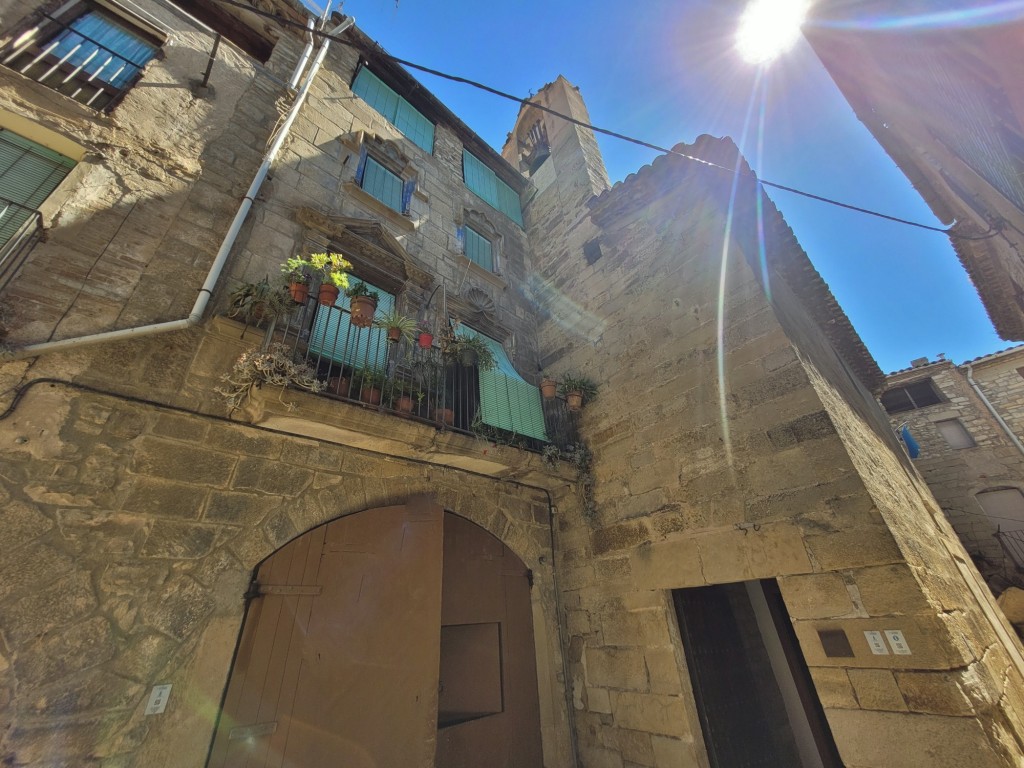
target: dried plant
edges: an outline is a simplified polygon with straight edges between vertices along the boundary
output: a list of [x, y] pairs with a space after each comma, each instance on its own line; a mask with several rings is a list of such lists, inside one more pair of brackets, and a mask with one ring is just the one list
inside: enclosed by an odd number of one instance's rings
[[[261, 388], [264, 384], [280, 387], [282, 396], [286, 387], [294, 387], [314, 393], [321, 392], [326, 385], [316, 377], [316, 371], [304, 362], [296, 362], [290, 350], [282, 343], [274, 343], [266, 350], [254, 349], [244, 352], [235, 363], [231, 372], [221, 377], [226, 386], [218, 387], [215, 391], [225, 397], [230, 413], [244, 405], [254, 388]], [[284, 401], [279, 394], [279, 399], [290, 410], [295, 409], [295, 404]]]

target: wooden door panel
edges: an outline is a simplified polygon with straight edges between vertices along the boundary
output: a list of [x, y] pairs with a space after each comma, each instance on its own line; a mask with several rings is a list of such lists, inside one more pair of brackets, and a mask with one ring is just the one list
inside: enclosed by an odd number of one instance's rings
[[251, 603], [208, 766], [212, 768], [283, 768], [432, 766], [435, 745], [441, 599], [442, 509], [423, 500], [406, 506], [370, 510], [333, 521], [288, 544], [259, 567], [258, 583], [269, 591]]

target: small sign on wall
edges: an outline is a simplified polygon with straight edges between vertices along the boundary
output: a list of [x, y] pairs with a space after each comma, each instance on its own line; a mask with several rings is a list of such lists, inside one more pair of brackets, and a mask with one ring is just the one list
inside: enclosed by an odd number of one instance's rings
[[864, 631], [864, 636], [873, 655], [889, 655], [889, 650], [886, 644], [881, 631]]
[[152, 690], [144, 713], [146, 716], [162, 714], [165, 711], [172, 685], [170, 684], [155, 685]]
[[885, 636], [892, 648], [894, 654], [899, 655], [910, 655], [912, 654], [901, 630], [884, 630]]

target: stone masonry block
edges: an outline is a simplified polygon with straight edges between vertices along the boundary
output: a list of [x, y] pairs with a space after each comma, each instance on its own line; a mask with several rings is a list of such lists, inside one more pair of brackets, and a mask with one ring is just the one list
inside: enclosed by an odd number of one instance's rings
[[696, 751], [692, 742], [675, 738], [653, 735], [651, 739], [656, 768], [696, 768], [703, 765], [703, 761], [697, 756]]
[[933, 672], [897, 671], [895, 678], [910, 711], [944, 715], [968, 716], [974, 713], [974, 707], [961, 685], [960, 675], [955, 673]]
[[593, 535], [593, 550], [595, 554], [599, 555], [618, 550], [630, 548], [649, 539], [650, 534], [644, 522], [631, 522], [617, 525], [595, 531]]
[[256, 490], [277, 495], [294, 496], [308, 487], [313, 478], [313, 472], [303, 468], [285, 465], [280, 462], [254, 458], [243, 458], [239, 463], [237, 473], [231, 486], [236, 490]]
[[849, 669], [847, 671], [861, 708], [873, 710], [907, 711], [907, 707], [892, 672], [888, 670]]
[[795, 618], [828, 618], [844, 616], [853, 612], [854, 607], [842, 576], [836, 573], [791, 576], [779, 579], [779, 585], [789, 614]]
[[913, 571], [908, 565], [901, 563], [856, 569], [854, 578], [865, 609], [872, 615], [901, 614], [928, 610], [930, 606], [921, 584], [915, 579]]
[[688, 735], [687, 718], [684, 700], [680, 697], [634, 692], [619, 692], [612, 694], [612, 706], [616, 724], [623, 727], [655, 734], [682, 737]]
[[675, 648], [670, 646], [662, 647], [648, 647], [643, 651], [650, 681], [650, 688], [653, 693], [673, 695], [683, 695], [683, 688], [680, 677], [680, 663], [676, 656]]
[[610, 610], [601, 616], [600, 626], [605, 645], [613, 646], [659, 646], [671, 644], [664, 608], [660, 607], [638, 610]]
[[123, 506], [124, 511], [162, 517], [170, 517], [192, 519], [198, 518], [203, 509], [208, 491], [206, 488], [154, 478], [140, 477], [135, 480]]
[[815, 570], [830, 571], [874, 565], [881, 565], [902, 561], [902, 556], [891, 532], [882, 525], [851, 528], [819, 535], [807, 536], [805, 540], [808, 551], [815, 565]]
[[131, 467], [133, 472], [173, 480], [187, 477], [194, 484], [225, 486], [230, 479], [235, 463], [235, 457], [197, 447], [146, 436], [141, 442], [140, 448], [133, 458]]
[[640, 649], [612, 648], [587, 648], [585, 654], [588, 684], [607, 688], [642, 691], [648, 690], [648, 678], [643, 653]]
[[706, 584], [701, 565], [700, 556], [696, 540], [692, 538], [681, 538], [638, 547], [632, 565], [632, 580], [638, 589], [652, 590], [701, 586]]
[[878, 768], [936, 768], [940, 766], [969, 766], [973, 768], [1004, 768], [1009, 764], [1009, 756], [997, 754], [993, 749], [980, 723], [973, 719], [890, 712], [879, 712], [844, 709], [830, 709], [826, 713], [845, 765]]
[[859, 704], [846, 669], [818, 667], [809, 667], [811, 675], [819, 698], [823, 707], [832, 709], [843, 708], [858, 708]]

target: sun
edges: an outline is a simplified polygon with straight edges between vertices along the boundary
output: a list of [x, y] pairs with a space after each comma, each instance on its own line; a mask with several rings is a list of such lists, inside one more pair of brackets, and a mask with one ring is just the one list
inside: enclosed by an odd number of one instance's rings
[[767, 64], [792, 46], [798, 37], [810, 5], [810, 0], [751, 0], [741, 17], [736, 36], [736, 48], [743, 59], [752, 64]]

